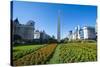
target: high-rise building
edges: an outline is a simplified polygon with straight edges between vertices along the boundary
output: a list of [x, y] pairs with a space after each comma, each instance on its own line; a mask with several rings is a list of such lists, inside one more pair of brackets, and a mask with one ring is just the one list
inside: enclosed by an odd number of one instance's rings
[[96, 37], [95, 28], [93, 27], [83, 27], [84, 35], [84, 39], [96, 39]]
[[73, 36], [72, 35], [73, 33], [71, 29], [68, 34], [69, 41], [70, 40], [72, 40]]
[[71, 35], [68, 36], [70, 41], [71, 40], [74, 39], [72, 40], [81, 39], [79, 40], [86, 39], [96, 39], [96, 35], [95, 28], [94, 27], [86, 26], [82, 28], [81, 29], [79, 26], [75, 27], [75, 29], [73, 33], [72, 32], [72, 31], [68, 33]]

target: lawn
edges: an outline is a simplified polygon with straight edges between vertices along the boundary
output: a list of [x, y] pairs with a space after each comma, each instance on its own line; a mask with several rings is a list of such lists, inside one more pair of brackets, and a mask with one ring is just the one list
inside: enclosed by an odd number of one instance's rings
[[46, 45], [20, 45], [18, 46], [14, 46], [13, 49], [13, 60], [16, 60], [32, 52], [33, 52], [38, 49]]
[[53, 53], [57, 45], [58, 44], [50, 44], [48, 45], [47, 45], [38, 49], [38, 50], [33, 51], [35, 52], [31, 52], [31, 53], [24, 56], [18, 59], [13, 61], [13, 65], [25, 65], [38, 64], [45, 64], [47, 60], [48, 61], [49, 60]]
[[97, 59], [97, 51], [96, 44], [94, 43], [70, 43], [68, 44], [63, 44], [60, 48], [59, 56], [60, 56], [59, 62], [62, 63], [68, 63], [79, 62], [83, 62], [96, 61]]
[[49, 62], [50, 64], [63, 63], [68, 63], [81, 62], [97, 61], [97, 48], [96, 43], [69, 43], [65, 44], [59, 44], [57, 47], [55, 52], [53, 56], [50, 60]]
[[[56, 44], [42, 45], [37, 45], [21, 46], [13, 47], [13, 55], [17, 55], [20, 56], [21, 53], [21, 57], [17, 57], [15, 56], [15, 58], [18, 58], [14, 60], [14, 65], [28, 65], [43, 64], [54, 64], [63, 63], [67, 63], [82, 62], [97, 61], [97, 47], [96, 43], [64, 43], [60, 44]], [[25, 54], [22, 53], [26, 52], [25, 53]], [[20, 60], [20, 64], [19, 62]]]

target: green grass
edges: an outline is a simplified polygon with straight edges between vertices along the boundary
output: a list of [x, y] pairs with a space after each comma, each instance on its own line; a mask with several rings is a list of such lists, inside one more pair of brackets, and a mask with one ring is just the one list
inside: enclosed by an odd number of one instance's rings
[[14, 46], [13, 49], [13, 60], [16, 60], [32, 52], [33, 52], [38, 49], [44, 46], [45, 45], [27, 45], [23, 46]]
[[57, 45], [57, 46], [54, 53], [52, 58], [50, 59], [48, 63], [51, 64], [59, 63], [59, 57], [60, 59], [59, 55], [60, 51], [59, 49], [61, 46], [62, 45]]
[[[45, 64], [54, 64], [63, 63], [67, 63], [82, 62], [97, 61], [97, 47], [96, 43], [88, 43], [84, 42], [86, 43], [66, 43], [58, 44], [54, 50], [53, 51], [49, 50], [49, 52], [50, 51], [53, 52], [51, 57], [49, 57]], [[13, 60], [15, 61], [21, 58], [25, 58], [25, 56], [27, 56], [31, 55], [30, 57], [30, 59], [32, 55], [33, 57], [33, 55], [30, 54], [35, 52], [33, 51], [37, 52], [36, 54], [38, 54], [38, 51], [39, 49], [43, 47], [43, 48], [47, 45], [27, 45], [25, 46], [17, 46], [13, 47]], [[43, 55], [45, 53], [43, 53], [40, 52], [42, 51], [39, 51], [39, 53], [42, 53], [41, 54], [38, 55], [40, 56], [38, 58], [42, 59], [44, 58], [40, 58], [42, 55], [44, 56], [46, 55]], [[43, 50], [42, 52], [46, 51], [49, 49], [45, 49], [47, 50]], [[30, 61], [34, 61], [34, 59], [33, 59]], [[28, 64], [27, 62], [26, 64]], [[41, 64], [43, 64], [42, 62]], [[48, 56], [48, 53], [47, 54]]]
[[69, 63], [78, 62], [82, 62], [95, 61], [97, 60], [97, 49], [96, 51], [97, 47], [96, 49], [96, 43], [71, 43], [67, 44], [63, 44], [60, 49], [60, 61], [58, 62], [63, 63]]
[[61, 44], [57, 45], [57, 47], [54, 53], [52, 58], [50, 59], [49, 64], [64, 63], [68, 63], [79, 62], [83, 62], [96, 61], [97, 59], [97, 48], [96, 43], [68, 43], [64, 44]]
[[15, 61], [13, 61], [13, 63], [16, 67], [16, 65], [21, 65], [19, 66], [24, 65], [30, 65], [34, 64], [32, 65], [39, 64], [45, 64], [45, 62], [49, 60], [56, 47], [57, 44], [53, 44], [51, 45], [46, 45], [46, 46], [41, 48], [36, 51], [29, 54]]

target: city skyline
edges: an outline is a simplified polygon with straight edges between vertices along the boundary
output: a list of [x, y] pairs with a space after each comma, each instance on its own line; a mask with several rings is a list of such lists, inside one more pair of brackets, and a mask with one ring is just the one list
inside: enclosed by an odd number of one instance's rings
[[20, 23], [23, 24], [27, 23], [28, 20], [33, 20], [35, 23], [35, 29], [41, 30], [45, 30], [45, 32], [51, 36], [54, 35], [56, 37], [57, 37], [56, 32], [57, 34], [57, 30], [58, 14], [58, 10], [60, 10], [61, 14], [60, 12], [61, 33], [61, 39], [67, 36], [68, 31], [74, 29], [74, 27], [76, 27], [78, 25], [82, 26], [80, 27], [87, 26], [95, 26], [96, 22], [97, 14], [97, 7], [95, 6], [79, 5], [63, 4], [46, 3], [34, 2], [28, 2], [14, 1], [13, 4], [13, 20], [17, 18], [18, 18]]

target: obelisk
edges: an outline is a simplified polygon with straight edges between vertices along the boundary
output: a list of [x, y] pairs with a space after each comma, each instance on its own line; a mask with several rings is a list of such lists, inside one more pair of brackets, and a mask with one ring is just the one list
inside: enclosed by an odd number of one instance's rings
[[57, 28], [57, 41], [60, 42], [60, 10], [58, 10], [58, 17]]

